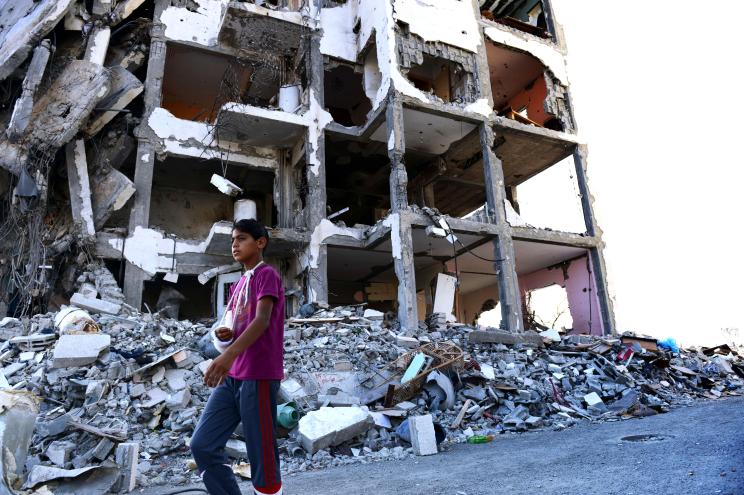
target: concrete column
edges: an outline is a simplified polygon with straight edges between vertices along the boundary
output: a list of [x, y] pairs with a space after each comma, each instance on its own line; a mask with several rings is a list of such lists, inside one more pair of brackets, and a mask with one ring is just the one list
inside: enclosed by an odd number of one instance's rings
[[593, 198], [588, 187], [587, 168], [587, 161], [588, 151], [586, 145], [578, 145], [573, 154], [577, 180], [581, 196], [581, 200], [587, 234], [597, 238], [600, 242], [597, 246], [589, 250], [589, 255], [592, 271], [594, 276], [604, 332], [615, 335], [616, 329], [612, 301], [608, 291], [606, 267], [603, 254], [603, 243], [601, 239], [602, 232], [597, 223], [593, 210]]
[[[166, 53], [166, 45], [164, 37], [164, 27], [159, 20], [162, 13], [170, 3], [164, 0], [157, 0], [155, 6], [154, 21], [151, 34], [151, 43], [144, 92], [144, 102], [143, 123], [154, 109], [160, 106]], [[137, 226], [148, 227], [149, 223], [152, 185], [155, 162], [155, 146], [145, 138], [139, 138], [138, 142], [135, 173], [134, 179], [135, 193], [129, 220], [129, 234], [133, 233]], [[143, 284], [150, 277], [136, 265], [127, 262], [123, 289], [128, 304], [138, 309], [141, 309]]]
[[409, 334], [414, 332], [418, 326], [418, 320], [416, 298], [416, 285], [411, 224], [404, 213], [408, 206], [407, 192], [408, 178], [404, 160], [405, 150], [403, 111], [401, 103], [394, 92], [389, 95], [386, 111], [388, 154], [391, 163], [390, 184], [390, 200], [392, 213], [389, 219], [392, 239], [394, 267], [398, 283], [398, 318], [404, 332]]
[[91, 191], [84, 140], [76, 140], [66, 145], [66, 160], [71, 206], [74, 221], [77, 230], [82, 239], [92, 240], [95, 235], [94, 217], [91, 198]]
[[[306, 202], [306, 218], [308, 230], [311, 232], [318, 228], [322, 220], [326, 218], [327, 197], [326, 190], [325, 149], [325, 139], [324, 130], [318, 134], [316, 143], [311, 141], [312, 133], [308, 132], [306, 144], [307, 163], [306, 168], [308, 187]], [[320, 37], [319, 33], [313, 33], [310, 39], [309, 59], [306, 70], [311, 92], [311, 98], [310, 105], [324, 105], [324, 76], [323, 59], [320, 49]], [[312, 301], [320, 303], [328, 303], [327, 258], [327, 246], [321, 242], [317, 255], [317, 267], [308, 266], [307, 277], [307, 301]], [[317, 160], [317, 167], [312, 166], [313, 160]]]
[[504, 204], [506, 193], [504, 181], [502, 163], [492, 150], [494, 135], [489, 122], [483, 122], [480, 126], [480, 134], [483, 151], [484, 175], [486, 187], [488, 219], [499, 227], [499, 233], [493, 241], [495, 261], [494, 265], [498, 278], [499, 294], [502, 316], [502, 324], [509, 332], [520, 332], [524, 331], [521, 300], [518, 283], [513, 245], [509, 225], [506, 220], [506, 214]]

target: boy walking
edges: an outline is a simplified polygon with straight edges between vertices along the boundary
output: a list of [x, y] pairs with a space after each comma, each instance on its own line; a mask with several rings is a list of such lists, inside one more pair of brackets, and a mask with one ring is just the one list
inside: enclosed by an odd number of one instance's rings
[[252, 219], [235, 221], [232, 233], [232, 257], [243, 265], [246, 271], [234, 286], [225, 312], [233, 317], [213, 331], [213, 341], [222, 354], [213, 361], [204, 376], [204, 384], [214, 387], [192, 437], [190, 447], [208, 492], [213, 495], [241, 495], [224, 449], [227, 441], [240, 421], [242, 425], [252, 474], [252, 482], [256, 494], [282, 494], [280, 463], [275, 433], [276, 423], [277, 395], [283, 371], [284, 293], [280, 277], [276, 270], [262, 261], [262, 254], [269, 241], [268, 232], [262, 224]]

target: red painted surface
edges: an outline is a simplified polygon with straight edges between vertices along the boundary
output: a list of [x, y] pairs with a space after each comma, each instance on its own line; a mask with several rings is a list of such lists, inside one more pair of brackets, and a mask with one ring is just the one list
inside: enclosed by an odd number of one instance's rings
[[518, 276], [523, 305], [527, 292], [532, 290], [546, 287], [556, 284], [566, 289], [571, 316], [573, 320], [574, 333], [583, 333], [597, 335], [603, 335], [603, 328], [594, 276], [589, 270], [588, 258], [585, 256], [571, 261], [565, 272], [559, 267], [548, 269], [542, 269], [526, 275]]
[[527, 117], [534, 122], [542, 125], [548, 120], [555, 117], [545, 112], [544, 103], [547, 96], [547, 88], [544, 76], [542, 75], [537, 78], [529, 89], [523, 89], [509, 100], [509, 106], [515, 111], [519, 111], [522, 107], [527, 107]]

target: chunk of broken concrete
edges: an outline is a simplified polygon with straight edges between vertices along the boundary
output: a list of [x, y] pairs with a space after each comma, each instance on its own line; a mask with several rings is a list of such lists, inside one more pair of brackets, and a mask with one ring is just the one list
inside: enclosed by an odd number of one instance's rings
[[117, 315], [121, 309], [121, 305], [99, 299], [85, 297], [82, 293], [75, 293], [70, 300], [71, 304], [75, 306], [91, 312]]
[[238, 459], [243, 459], [247, 458], [247, 447], [244, 441], [236, 439], [229, 439], [225, 446], [225, 453], [228, 457]]
[[367, 408], [353, 407], [322, 407], [316, 411], [312, 411], [299, 420], [299, 441], [306, 451], [312, 454], [327, 447], [338, 445], [359, 435], [364, 433], [374, 425], [374, 420]]
[[72, 452], [76, 447], [76, 443], [69, 441], [55, 441], [50, 443], [45, 452], [45, 454], [49, 459], [53, 463], [59, 467], [64, 467], [69, 460]]
[[438, 453], [435, 431], [431, 414], [410, 417], [408, 420], [412, 447], [415, 455], [432, 455]]
[[117, 492], [125, 491], [130, 493], [135, 487], [138, 467], [139, 443], [135, 442], [129, 443], [122, 443], [118, 445], [115, 454], [116, 462], [120, 469], [121, 473], [113, 489]]
[[159, 388], [155, 388], [148, 391], [147, 394], [149, 398], [148, 400], [142, 403], [142, 407], [149, 408], [159, 404], [167, 400], [170, 394]]
[[55, 346], [53, 353], [53, 368], [62, 368], [83, 366], [95, 363], [101, 353], [109, 348], [111, 340], [110, 335], [99, 333], [93, 334], [72, 334], [62, 335]]
[[508, 345], [523, 344], [533, 345], [541, 348], [544, 344], [541, 336], [533, 331], [528, 331], [521, 333], [515, 333], [499, 330], [473, 330], [468, 335], [468, 341], [471, 343], [491, 343]]
[[412, 337], [408, 337], [403, 335], [396, 335], [396, 345], [406, 348], [413, 349], [418, 348], [420, 344], [418, 339]]
[[183, 409], [187, 407], [191, 400], [191, 394], [188, 388], [187, 388], [171, 394], [167, 397], [166, 402], [167, 407], [171, 410], [175, 411]]
[[584, 396], [584, 400], [587, 404], [589, 406], [595, 406], [603, 403], [602, 399], [599, 396], [596, 392], [592, 392]]
[[[8, 482], [12, 487], [22, 476], [35, 425], [41, 399], [32, 393], [17, 391], [0, 391], [0, 449], [3, 453], [0, 464], [0, 489]], [[13, 493], [11, 490], [6, 493]]]
[[46, 482], [56, 481], [58, 484], [54, 491], [56, 493], [84, 493], [88, 495], [99, 495], [107, 494], [119, 476], [119, 469], [115, 465], [103, 464], [99, 466], [90, 466], [82, 468], [69, 470], [49, 466], [37, 465], [33, 467], [22, 489], [29, 489]]
[[181, 369], [169, 369], [165, 371], [165, 379], [167, 380], [168, 386], [172, 391], [176, 392], [182, 390], [186, 387], [186, 383], [185, 379], [186, 371]]

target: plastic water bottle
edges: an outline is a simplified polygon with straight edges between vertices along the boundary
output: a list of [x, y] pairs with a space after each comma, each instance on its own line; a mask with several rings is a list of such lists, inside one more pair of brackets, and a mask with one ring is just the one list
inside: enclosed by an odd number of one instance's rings
[[476, 435], [472, 436], [467, 439], [467, 443], [474, 444], [479, 444], [486, 443], [490, 442], [495, 438], [494, 435]]

